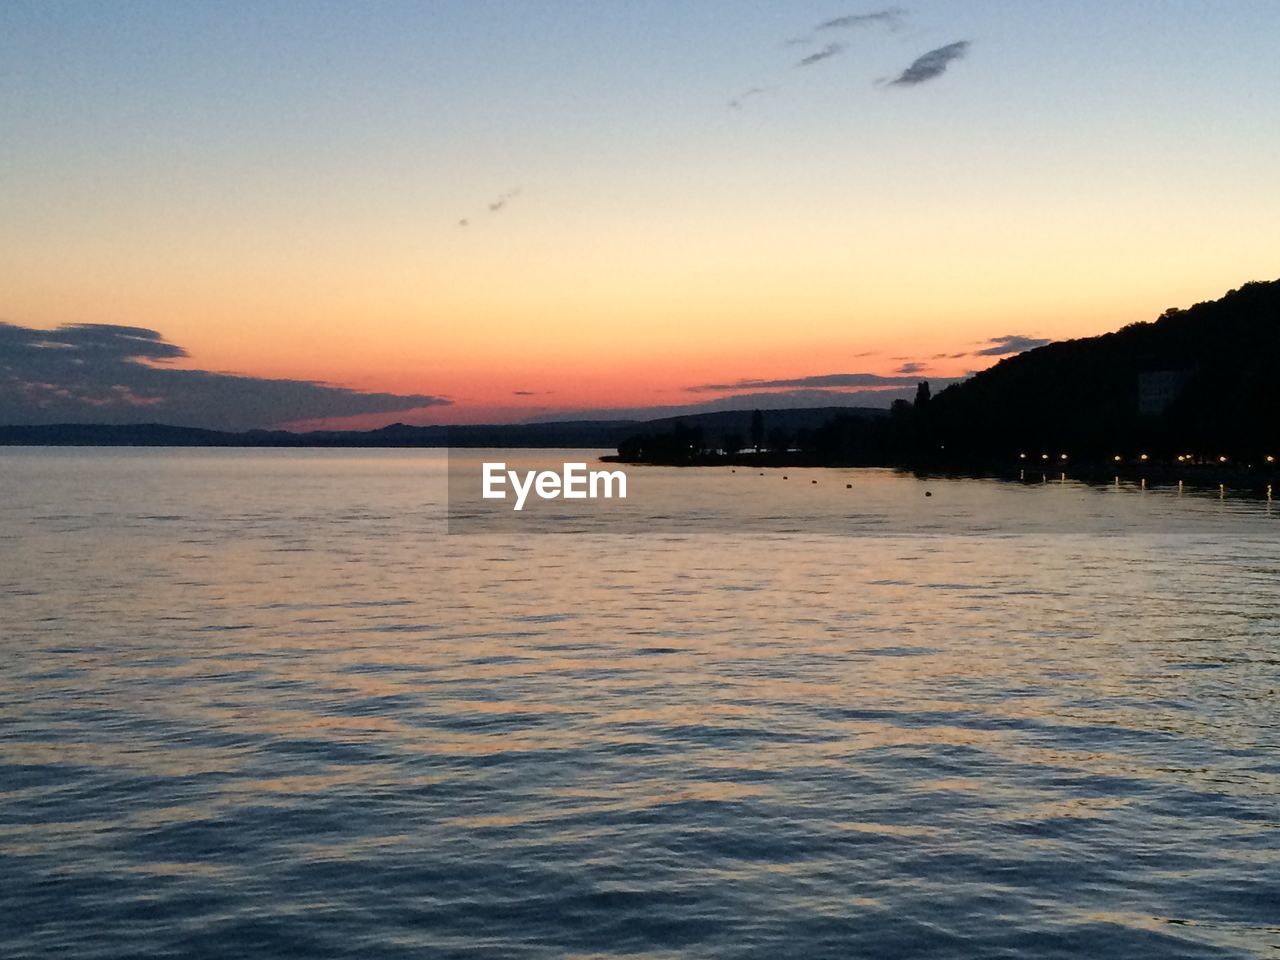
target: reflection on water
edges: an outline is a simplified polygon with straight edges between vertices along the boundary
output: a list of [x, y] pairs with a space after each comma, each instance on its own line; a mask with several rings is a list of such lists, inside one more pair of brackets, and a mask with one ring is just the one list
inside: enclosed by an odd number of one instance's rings
[[[1198, 533], [1172, 538], [1110, 519], [1107, 532], [1021, 533], [1017, 517], [1078, 507], [1009, 485], [931, 480], [932, 502], [963, 502], [992, 532], [845, 535], [850, 501], [819, 498], [845, 482], [785, 486], [777, 479], [712, 471], [659, 471], [653, 482], [680, 485], [691, 522], [711, 503], [725, 515], [803, 517], [793, 532], [737, 533], [725, 522], [690, 532], [444, 535], [444, 460], [439, 452], [3, 451], [0, 463], [0, 948], [3, 956], [440, 956], [449, 957], [1248, 956], [1280, 953], [1276, 832], [1280, 795], [1280, 543], [1266, 503], [1190, 499]], [[857, 473], [868, 524], [915, 497], [917, 480]]]
[[[1157, 487], [1131, 482], [1088, 484], [1074, 481], [1064, 473], [1042, 474], [1024, 470], [1025, 482], [923, 478], [876, 469], [788, 469], [741, 467], [667, 468], [610, 465], [626, 471], [627, 499], [540, 499], [531, 488], [529, 473], [562, 473], [566, 462], [590, 460], [583, 452], [547, 450], [485, 451], [460, 450], [448, 457], [448, 531], [452, 534], [498, 533], [521, 537], [534, 533], [589, 533], [667, 535], [730, 533], [866, 536], [1001, 536], [1080, 534], [1110, 536], [1143, 534], [1215, 536], [1280, 534], [1280, 508], [1254, 488], [1228, 493], [1225, 488]], [[520, 476], [530, 492], [518, 512], [508, 485], [496, 488], [506, 499], [483, 498], [485, 461], [496, 461]]]

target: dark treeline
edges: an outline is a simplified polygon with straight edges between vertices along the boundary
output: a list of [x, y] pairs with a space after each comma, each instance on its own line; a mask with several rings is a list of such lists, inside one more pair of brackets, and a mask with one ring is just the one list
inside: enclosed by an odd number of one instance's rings
[[666, 431], [635, 433], [618, 445], [619, 460], [626, 462], [690, 465], [722, 462], [840, 464], [873, 466], [899, 462], [913, 452], [907, 442], [911, 434], [906, 422], [913, 412], [910, 404], [904, 404], [885, 416], [861, 412], [835, 413], [813, 428], [790, 429], [773, 423], [773, 411], [738, 414], [739, 427], [710, 432], [703, 426], [679, 422]]
[[[1280, 357], [1280, 281], [1248, 284], [1220, 299], [1183, 310], [1169, 309], [1155, 322], [1134, 324], [1104, 336], [1054, 343], [1002, 361], [993, 368], [939, 394], [930, 412], [930, 430], [958, 456], [1005, 455], [1015, 447], [1038, 454], [1064, 451], [1086, 459], [1141, 451], [1160, 458], [1192, 453], [1200, 457], [1227, 455], [1238, 460], [1276, 452], [1280, 420], [1277, 362]], [[1142, 381], [1155, 379], [1167, 373], [1177, 385], [1167, 407], [1158, 412], [1142, 410]]]
[[923, 382], [914, 403], [897, 400], [887, 418], [837, 414], [818, 428], [789, 435], [771, 434], [768, 413], [741, 414], [737, 429], [715, 437], [680, 425], [661, 435], [634, 434], [618, 446], [620, 460], [674, 464], [737, 461], [860, 466], [873, 465], [961, 471], [994, 469], [1019, 462], [1111, 466], [1116, 463], [1209, 463], [1268, 469], [1268, 457], [1280, 456], [1280, 281], [1249, 283], [1216, 301], [1166, 311], [1154, 322], [1137, 323], [1101, 336], [1053, 343], [1009, 358], [934, 397]]

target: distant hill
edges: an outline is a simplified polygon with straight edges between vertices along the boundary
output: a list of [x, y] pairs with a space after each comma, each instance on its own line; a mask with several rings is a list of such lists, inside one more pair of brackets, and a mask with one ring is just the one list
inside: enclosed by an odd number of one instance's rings
[[910, 467], [929, 471], [988, 472], [1052, 460], [1055, 469], [1092, 470], [1110, 478], [1117, 464], [1213, 467], [1227, 472], [1257, 468], [1271, 474], [1280, 460], [1280, 394], [1276, 364], [1280, 357], [1280, 281], [1249, 283], [1218, 300], [1184, 309], [1169, 309], [1153, 322], [1135, 323], [1108, 335], [1052, 343], [1011, 357], [932, 397], [922, 382], [914, 404], [897, 400], [886, 416], [849, 417], [844, 410], [829, 410], [829, 420], [768, 435], [762, 451], [745, 453], [690, 422], [635, 431], [620, 444], [618, 460], [630, 462], [694, 465], [731, 463]]
[[221, 446], [236, 445], [240, 435], [213, 430], [157, 424], [117, 425], [85, 424], [54, 424], [27, 426], [0, 426], [0, 445], [89, 446]]
[[[576, 421], [454, 426], [415, 426], [398, 423], [370, 431], [318, 431], [302, 433], [258, 430], [239, 433], [157, 424], [119, 425], [70, 424], [30, 426], [0, 426], [0, 445], [291, 447], [442, 447], [615, 448], [625, 437], [640, 431], [662, 432], [678, 422], [702, 429], [709, 437], [749, 432], [751, 411], [716, 412], [656, 420]], [[810, 429], [824, 423], [837, 413], [882, 416], [886, 411], [827, 407], [767, 412], [769, 426], [791, 431]]]
[[931, 444], [948, 447], [948, 457], [1003, 455], [1020, 446], [1035, 455], [1045, 452], [1097, 457], [1151, 447], [1151, 454], [1189, 452], [1245, 456], [1280, 448], [1280, 395], [1277, 366], [1280, 361], [1280, 280], [1248, 283], [1218, 300], [1182, 309], [1169, 309], [1153, 322], [1136, 323], [1102, 336], [1053, 343], [1009, 358], [934, 397], [924, 421]]

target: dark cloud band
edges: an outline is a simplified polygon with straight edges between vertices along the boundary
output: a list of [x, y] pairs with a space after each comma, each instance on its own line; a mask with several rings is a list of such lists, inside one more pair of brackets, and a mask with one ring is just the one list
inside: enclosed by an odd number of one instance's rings
[[745, 379], [728, 383], [699, 385], [686, 388], [693, 392], [715, 392], [745, 390], [831, 388], [885, 388], [898, 386], [915, 385], [920, 377], [907, 375], [887, 376], [869, 373], [837, 373], [785, 379]]
[[0, 424], [98, 423], [115, 424], [158, 422], [174, 425], [240, 430], [362, 414], [399, 413], [452, 403], [444, 397], [364, 392], [310, 381], [262, 378], [168, 367], [165, 363], [188, 355], [180, 346], [167, 342], [159, 332], [143, 328], [92, 324], [67, 325], [54, 330], [40, 330], [0, 322]]

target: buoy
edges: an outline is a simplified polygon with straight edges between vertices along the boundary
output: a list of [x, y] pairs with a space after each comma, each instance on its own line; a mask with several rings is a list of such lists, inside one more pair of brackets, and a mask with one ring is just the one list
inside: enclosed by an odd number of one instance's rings
[[926, 491], [925, 494], [926, 497], [931, 497], [932, 495], [931, 491]]
[[852, 489], [852, 485], [851, 483], [847, 483], [846, 485], [846, 489]]
[[812, 485], [813, 484], [817, 484], [818, 481], [816, 480], [811, 480]]
[[783, 478], [785, 480], [789, 479], [787, 475], [784, 475]]

